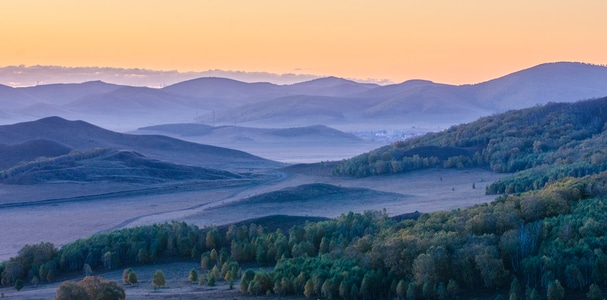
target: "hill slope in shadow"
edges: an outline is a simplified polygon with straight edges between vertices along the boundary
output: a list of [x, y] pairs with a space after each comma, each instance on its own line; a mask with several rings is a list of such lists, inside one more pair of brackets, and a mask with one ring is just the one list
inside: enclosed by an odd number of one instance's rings
[[322, 125], [284, 128], [259, 128], [228, 125], [220, 126], [212, 126], [194, 123], [188, 124], [168, 124], [144, 127], [132, 133], [137, 134], [160, 134], [194, 142], [240, 150], [270, 159], [288, 163], [314, 162], [332, 160], [339, 160], [351, 157], [385, 144], [384, 142], [367, 139]]
[[174, 181], [195, 180], [218, 180], [237, 179], [242, 176], [230, 172], [198, 167], [179, 165], [147, 158], [138, 153], [130, 151], [119, 151], [108, 149], [97, 149], [84, 152], [80, 152], [37, 161], [28, 163], [0, 172], [0, 177], [3, 183], [12, 184], [28, 185], [41, 183], [64, 182], [116, 182], [123, 183], [156, 184]]
[[188, 124], [167, 124], [151, 126], [139, 128], [138, 132], [152, 132], [160, 134], [169, 134], [184, 137], [204, 137], [209, 140], [214, 141], [235, 141], [241, 139], [248, 139], [252, 141], [267, 141], [283, 143], [293, 141], [305, 142], [308, 141], [321, 141], [327, 139], [331, 139], [335, 142], [360, 142], [360, 139], [352, 134], [343, 132], [323, 125], [316, 125], [303, 127], [281, 128], [257, 128], [225, 125], [227, 126], [211, 126], [203, 124], [192, 123]]
[[158, 135], [136, 135], [113, 132], [82, 121], [70, 121], [57, 117], [50, 117], [31, 122], [0, 126], [0, 144], [15, 144], [40, 139], [51, 140], [77, 150], [83, 150], [95, 148], [110, 148], [120, 150], [132, 150], [151, 158], [187, 165], [223, 169], [272, 168], [282, 165], [281, 164], [240, 151], [224, 148], [193, 143]]
[[22, 162], [29, 162], [41, 157], [53, 157], [67, 154], [73, 149], [57, 142], [44, 139], [36, 139], [21, 143], [8, 145], [4, 144], [0, 144], [0, 166], [0, 170], [14, 166]]

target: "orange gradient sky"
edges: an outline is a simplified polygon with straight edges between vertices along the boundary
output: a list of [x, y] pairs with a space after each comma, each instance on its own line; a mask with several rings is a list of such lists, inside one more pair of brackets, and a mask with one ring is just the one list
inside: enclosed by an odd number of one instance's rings
[[188, 71], [201, 71], [212, 69], [329, 75], [350, 78], [388, 79], [397, 82], [418, 78], [453, 84], [476, 83], [545, 62], [576, 61], [607, 65], [607, 0], [515, 0], [503, 1], [469, 0], [431, 0], [425, 1], [391, 0], [364, 1], [354, 0], [314, 0], [300, 1], [278, 0], [103, 0], [7, 0], [0, 2], [0, 66], [21, 65], [96, 66]]

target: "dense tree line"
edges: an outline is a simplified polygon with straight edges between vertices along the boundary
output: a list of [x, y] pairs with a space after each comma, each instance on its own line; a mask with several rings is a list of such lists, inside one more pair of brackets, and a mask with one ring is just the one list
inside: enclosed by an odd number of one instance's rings
[[[288, 243], [292, 246], [291, 256], [284, 256], [278, 260], [274, 271], [245, 272], [240, 287], [241, 291], [254, 295], [268, 293], [304, 295], [308, 297], [323, 297], [331, 299], [373, 299], [377, 298], [438, 299], [456, 298], [459, 294], [481, 289], [500, 292], [520, 299], [541, 293], [550, 299], [561, 299], [565, 291], [588, 291], [607, 286], [607, 241], [603, 233], [607, 225], [607, 204], [602, 196], [607, 192], [607, 173], [589, 177], [561, 181], [542, 190], [514, 196], [503, 196], [489, 204], [479, 205], [468, 209], [424, 214], [416, 221], [409, 220], [397, 223], [379, 213], [349, 214], [334, 220], [309, 224], [303, 228], [290, 230]], [[306, 250], [302, 253], [295, 250], [302, 248]]]
[[[509, 173], [538, 168], [540, 170], [521, 173], [515, 178], [507, 178], [494, 184], [488, 192], [492, 193], [511, 192], [519, 192], [542, 188], [548, 182], [570, 176], [579, 177], [607, 170], [607, 154], [604, 150], [607, 145], [607, 98], [572, 103], [553, 103], [482, 118], [472, 123], [455, 126], [441, 132], [428, 134], [380, 148], [344, 161], [337, 165], [334, 170], [334, 175], [366, 176], [398, 173], [427, 168], [460, 168], [477, 167], [486, 168], [496, 172]], [[547, 168], [550, 174], [544, 176]]]
[[[196, 260], [200, 259], [201, 281], [209, 285], [222, 280], [232, 283], [239, 277], [239, 291], [252, 295], [274, 294], [347, 299], [397, 298], [402, 299], [453, 299], [478, 290], [507, 295], [519, 299], [537, 297], [541, 294], [550, 299], [562, 299], [564, 294], [572, 291], [595, 296], [607, 287], [607, 239], [604, 234], [607, 229], [607, 171], [593, 176], [562, 179], [537, 191], [501, 196], [491, 203], [445, 212], [423, 214], [416, 220], [395, 221], [382, 212], [349, 213], [332, 220], [295, 225], [287, 231], [269, 229], [256, 224], [202, 229], [179, 222], [126, 229], [97, 235], [68, 244], [59, 249], [48, 243], [25, 246], [15, 258], [0, 264], [3, 285], [10, 285], [19, 279], [30, 282], [36, 278], [41, 281], [53, 281], [58, 274], [90, 267], [112, 269], [154, 262], [170, 257]], [[255, 262], [261, 266], [274, 266], [273, 270], [240, 270], [240, 263]]]
[[17, 279], [23, 279], [29, 282], [33, 280], [40, 282], [53, 282], [59, 274], [82, 270], [87, 266], [92, 269], [99, 268], [114, 269], [127, 266], [152, 263], [164, 258], [199, 258], [201, 253], [208, 250], [205, 243], [205, 231], [193, 226], [178, 222], [125, 229], [96, 235], [67, 244], [59, 250], [51, 243], [42, 243], [35, 245], [27, 245], [19, 251], [18, 256], [0, 264], [1, 281], [3, 285], [11, 284]]
[[575, 163], [552, 166], [542, 166], [518, 172], [512, 175], [499, 179], [486, 187], [486, 194], [508, 194], [519, 193], [532, 190], [538, 190], [549, 184], [568, 177], [574, 177], [576, 178], [599, 173], [607, 169], [607, 161], [579, 161]]

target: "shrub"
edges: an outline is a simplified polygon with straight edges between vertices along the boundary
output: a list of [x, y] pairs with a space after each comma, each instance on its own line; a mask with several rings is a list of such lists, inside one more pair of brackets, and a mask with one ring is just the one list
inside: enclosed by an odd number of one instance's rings
[[195, 269], [191, 269], [189, 273], [189, 280], [193, 282], [199, 281], [198, 280], [198, 273]]
[[24, 283], [23, 280], [19, 279], [18, 278], [15, 282], [14, 287], [17, 291], [19, 291], [24, 287]]
[[153, 276], [152, 285], [155, 290], [160, 287], [164, 287], [166, 283], [164, 274], [162, 270], [157, 270]]

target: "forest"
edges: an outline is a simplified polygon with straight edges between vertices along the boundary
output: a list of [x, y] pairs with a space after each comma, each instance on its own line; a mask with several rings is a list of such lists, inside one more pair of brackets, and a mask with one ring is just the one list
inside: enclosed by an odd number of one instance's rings
[[[274, 294], [337, 299], [375, 299], [379, 298], [420, 299], [455, 299], [481, 291], [515, 299], [561, 299], [569, 293], [598, 293], [597, 299], [602, 299], [601, 289], [607, 287], [607, 240], [604, 234], [607, 225], [607, 171], [595, 175], [560, 180], [540, 190], [501, 196], [491, 203], [445, 212], [423, 214], [416, 219], [396, 221], [383, 212], [349, 213], [335, 219], [292, 226], [288, 231], [274, 230], [256, 224], [202, 229], [179, 222], [132, 228], [100, 234], [68, 244], [59, 249], [48, 243], [24, 246], [18, 256], [0, 264], [3, 285], [11, 285], [20, 279], [26, 282], [52, 282], [61, 274], [80, 271], [89, 267], [93, 269], [113, 269], [153, 263], [169, 259], [200, 260], [202, 272], [217, 273], [216, 280], [232, 280], [239, 275], [241, 279], [239, 286], [241, 292], [252, 295]], [[264, 266], [275, 266], [273, 270], [241, 270], [238, 265], [251, 262]]]
[[551, 103], [526, 109], [509, 111], [505, 113], [481, 118], [475, 122], [454, 126], [442, 132], [433, 133], [389, 145], [341, 162], [332, 172], [336, 175], [360, 176], [385, 175], [427, 168], [485, 168], [496, 172], [514, 173], [514, 176], [508, 176], [487, 187], [487, 194], [516, 193], [540, 189], [548, 183], [567, 177], [582, 177], [607, 170], [607, 155], [604, 151], [607, 145], [607, 98], [603, 98], [572, 103]]

